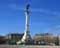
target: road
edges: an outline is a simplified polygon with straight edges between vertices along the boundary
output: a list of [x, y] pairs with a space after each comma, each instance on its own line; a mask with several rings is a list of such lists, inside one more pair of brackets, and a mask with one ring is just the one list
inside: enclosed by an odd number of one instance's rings
[[60, 46], [30, 46], [32, 45], [28, 46], [22, 45], [23, 46], [19, 45], [0, 45], [0, 48], [60, 48]]

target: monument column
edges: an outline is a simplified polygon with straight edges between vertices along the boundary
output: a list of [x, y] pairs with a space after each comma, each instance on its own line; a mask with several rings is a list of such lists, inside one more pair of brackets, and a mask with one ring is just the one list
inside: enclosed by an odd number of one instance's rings
[[30, 44], [32, 40], [31, 35], [30, 37], [29, 25], [29, 9], [30, 5], [29, 2], [26, 6], [25, 14], [26, 16], [26, 21], [25, 28], [25, 32], [21, 40], [16, 43], [18, 44], [22, 43], [25, 44]]

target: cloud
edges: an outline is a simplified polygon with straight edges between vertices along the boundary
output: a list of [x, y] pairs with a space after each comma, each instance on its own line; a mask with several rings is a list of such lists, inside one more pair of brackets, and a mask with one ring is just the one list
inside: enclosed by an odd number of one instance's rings
[[[39, 12], [47, 14], [51, 15], [50, 14], [60, 17], [60, 12], [56, 11], [49, 10], [40, 8], [30, 8], [30, 11], [33, 12]], [[9, 4], [9, 7], [14, 10], [19, 10], [24, 11], [25, 10], [25, 6], [24, 8], [23, 5], [11, 4]]]
[[57, 25], [56, 28], [59, 29], [60, 29], [60, 25]]
[[9, 8], [17, 10], [15, 9], [17, 9], [17, 5], [15, 4], [9, 4], [9, 6], [8, 4]]
[[33, 9], [35, 8], [31, 9], [33, 8], [29, 9], [34, 12], [42, 12], [47, 14], [51, 14], [55, 15], [60, 16], [60, 12], [56, 11], [55, 11], [44, 9], [39, 8], [41, 9]]
[[56, 25], [54, 26], [48, 29], [50, 30], [48, 32], [55, 34], [60, 34], [60, 25]]
[[20, 5], [14, 4], [10, 4], [8, 5], [10, 9], [15, 10], [20, 10], [24, 11], [25, 9]]

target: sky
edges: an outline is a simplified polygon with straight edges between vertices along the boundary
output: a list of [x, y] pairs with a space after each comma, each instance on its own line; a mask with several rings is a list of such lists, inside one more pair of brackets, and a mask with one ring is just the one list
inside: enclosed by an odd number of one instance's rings
[[[30, 3], [30, 9], [29, 22], [29, 27], [30, 33], [31, 35], [43, 33], [59, 34], [60, 34], [60, 0], [32, 0], [28, 3]], [[26, 4], [26, 0], [0, 0], [0, 34], [5, 35], [3, 34], [14, 33], [24, 33], [25, 31], [25, 12]]]

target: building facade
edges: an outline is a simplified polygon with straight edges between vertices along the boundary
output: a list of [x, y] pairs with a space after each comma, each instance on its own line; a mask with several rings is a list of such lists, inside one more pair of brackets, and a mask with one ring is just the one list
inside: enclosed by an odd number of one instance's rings
[[58, 44], [57, 41], [58, 41], [58, 37], [57, 36], [53, 36], [52, 34], [45, 33], [47, 34], [37, 34], [34, 36], [34, 40], [36, 44], [41, 44], [46, 45], [57, 44]]
[[5, 36], [0, 36], [0, 44], [5, 44], [6, 38], [5, 40]]
[[21, 40], [21, 39], [24, 34], [12, 33], [10, 34], [8, 34], [5, 36], [6, 40], [6, 44], [16, 44], [17, 41]]

